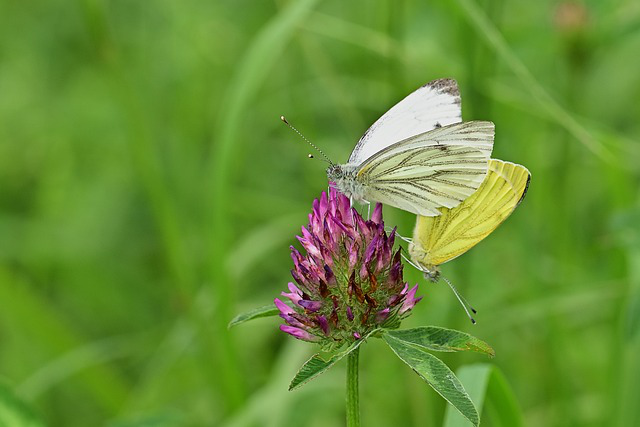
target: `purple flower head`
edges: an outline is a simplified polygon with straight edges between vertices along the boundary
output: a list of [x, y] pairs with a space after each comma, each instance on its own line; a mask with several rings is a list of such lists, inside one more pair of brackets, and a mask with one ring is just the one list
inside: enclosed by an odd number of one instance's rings
[[289, 292], [281, 294], [290, 300], [289, 306], [277, 298], [275, 303], [286, 324], [279, 329], [301, 340], [320, 342], [325, 348], [334, 348], [360, 339], [371, 331], [392, 321], [396, 323], [407, 315], [420, 298], [416, 298], [417, 285], [410, 289], [403, 279], [403, 271], [399, 249], [394, 252], [395, 228], [388, 236], [385, 232], [381, 205], [377, 204], [373, 210], [370, 220], [366, 220], [351, 206], [348, 198], [332, 188], [328, 196], [323, 192], [320, 198], [314, 201], [308, 224], [297, 238], [306, 253], [302, 253], [292, 246], [291, 253], [294, 267], [291, 271], [294, 281], [288, 284]]

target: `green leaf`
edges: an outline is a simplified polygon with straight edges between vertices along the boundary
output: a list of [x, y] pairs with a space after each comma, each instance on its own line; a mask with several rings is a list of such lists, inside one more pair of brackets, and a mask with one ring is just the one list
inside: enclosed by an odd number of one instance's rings
[[340, 360], [356, 349], [370, 336], [379, 330], [374, 330], [361, 339], [353, 343], [346, 349], [333, 355], [328, 359], [326, 360], [318, 353], [311, 357], [299, 370], [290, 384], [289, 389], [291, 391], [310, 381], [327, 370]]
[[251, 320], [264, 317], [269, 317], [278, 315], [279, 311], [277, 307], [273, 304], [269, 304], [240, 314], [236, 316], [229, 322], [228, 327], [229, 329], [233, 327]]
[[10, 388], [0, 382], [0, 426], [25, 427], [41, 427], [45, 426], [42, 422], [29, 407], [29, 406], [17, 397]]
[[383, 334], [383, 338], [397, 356], [401, 359], [408, 365], [437, 392], [446, 400], [450, 403], [475, 426], [479, 426], [479, 415], [469, 396], [460, 382], [449, 368], [440, 359], [429, 353], [423, 348], [395, 337], [388, 332]]
[[297, 373], [291, 382], [289, 388], [290, 391], [297, 388], [326, 371], [336, 363], [358, 347], [361, 341], [357, 341], [345, 350], [333, 355], [326, 361], [319, 353], [314, 355], [305, 363]]
[[[457, 373], [460, 380], [464, 385], [477, 408], [483, 408], [491, 421], [491, 425], [509, 427], [518, 427], [523, 425], [522, 415], [514, 394], [501, 372], [497, 367], [487, 364], [475, 364], [461, 367]], [[449, 405], [445, 414], [444, 427], [467, 427], [471, 424]]]
[[485, 342], [463, 332], [434, 326], [426, 326], [412, 329], [388, 331], [385, 332], [391, 336], [398, 339], [423, 348], [434, 351], [452, 352], [461, 351], [473, 351], [487, 354], [492, 357], [495, 356], [494, 350]]

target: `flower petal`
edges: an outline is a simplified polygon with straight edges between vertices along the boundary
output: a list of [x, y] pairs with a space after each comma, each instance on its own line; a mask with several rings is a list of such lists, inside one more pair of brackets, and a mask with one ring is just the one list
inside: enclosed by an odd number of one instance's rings
[[346, 310], [346, 314], [349, 321], [353, 321], [354, 317], [352, 310], [353, 309], [349, 306], [347, 306]]
[[315, 342], [319, 340], [319, 338], [302, 329], [295, 327], [287, 325], [282, 324], [279, 329], [293, 336], [298, 339], [306, 341]]
[[298, 302], [299, 305], [312, 312], [315, 312], [319, 310], [323, 305], [322, 301], [317, 301], [305, 300], [303, 299]]
[[378, 224], [382, 223], [382, 204], [378, 203], [377, 202], [371, 217], [371, 221], [377, 224]]
[[318, 315], [320, 316], [316, 316], [316, 321], [324, 333], [325, 335], [329, 335], [329, 325], [326, 317], [322, 315]]
[[385, 308], [377, 313], [376, 316], [376, 323], [381, 324], [388, 318], [390, 314], [390, 310], [389, 308]]
[[411, 310], [415, 305], [418, 301], [419, 302], [423, 297], [415, 298], [415, 295], [418, 289], [417, 283], [406, 295], [403, 303], [399, 311], [399, 314], [402, 314], [409, 310]]

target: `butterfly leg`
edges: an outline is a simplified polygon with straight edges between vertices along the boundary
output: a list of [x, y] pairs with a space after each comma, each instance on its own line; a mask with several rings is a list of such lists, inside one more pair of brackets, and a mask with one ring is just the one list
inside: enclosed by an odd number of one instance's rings
[[350, 207], [350, 211], [352, 216], [352, 220], [354, 223], [354, 225], [357, 221], [356, 218], [357, 212], [353, 206], [353, 196], [351, 196], [349, 197]]
[[[396, 233], [395, 235], [402, 240], [408, 243], [412, 243], [412, 239], [410, 238], [405, 237], [401, 235], [396, 231]], [[386, 228], [385, 226], [385, 231], [389, 233], [394, 229], [392, 228], [387, 226]]]
[[[398, 233], [396, 228], [396, 231], [395, 236], [408, 243], [412, 243], [413, 241], [411, 238], [405, 237]], [[392, 232], [394, 228], [393, 228], [389, 226], [385, 226], [385, 231], [388, 233]]]
[[401, 257], [407, 262], [415, 268], [420, 271], [424, 273], [426, 273], [426, 271], [424, 269], [413, 262], [407, 257], [403, 254], [405, 253], [401, 253]]

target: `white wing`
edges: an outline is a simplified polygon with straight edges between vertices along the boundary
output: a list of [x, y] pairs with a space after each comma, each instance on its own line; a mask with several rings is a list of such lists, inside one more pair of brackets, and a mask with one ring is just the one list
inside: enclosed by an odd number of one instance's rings
[[419, 134], [427, 132], [435, 128], [461, 122], [461, 102], [457, 82], [452, 79], [440, 79], [427, 83], [406, 97], [390, 109], [371, 126], [359, 140], [349, 159], [349, 164], [359, 164], [373, 155], [397, 142]]
[[439, 216], [438, 207], [454, 208], [477, 190], [486, 176], [493, 144], [495, 127], [491, 122], [474, 121], [454, 124], [412, 137], [389, 147], [370, 158], [357, 170], [356, 179], [364, 188], [363, 198], [368, 201], [381, 202], [423, 216]]

